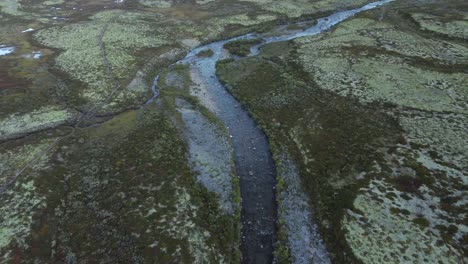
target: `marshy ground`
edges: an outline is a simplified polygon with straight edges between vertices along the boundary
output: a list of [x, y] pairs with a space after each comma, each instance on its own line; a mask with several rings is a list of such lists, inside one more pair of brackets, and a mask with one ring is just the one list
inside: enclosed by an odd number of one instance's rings
[[[256, 31], [272, 35], [301, 30], [311, 25], [315, 18], [368, 3], [364, 0], [346, 1], [331, 0], [313, 1], [226, 0], [182, 1], [160, 0], [102, 0], [48, 1], [0, 0], [0, 263], [109, 263], [117, 260], [128, 263], [239, 263], [241, 258], [241, 194], [229, 129], [194, 93], [198, 82], [187, 66], [172, 64], [203, 43]], [[462, 0], [424, 1], [397, 1], [379, 8], [362, 13], [319, 35], [264, 46], [256, 57], [245, 57], [255, 41], [226, 44], [235, 59], [218, 62], [216, 74], [265, 132], [276, 166], [278, 214], [275, 259], [282, 263], [380, 263], [419, 262], [464, 263], [468, 254], [467, 199], [468, 116], [468, 5]], [[159, 95], [153, 103], [142, 107], [153, 94], [150, 88], [156, 73], [160, 73]]]

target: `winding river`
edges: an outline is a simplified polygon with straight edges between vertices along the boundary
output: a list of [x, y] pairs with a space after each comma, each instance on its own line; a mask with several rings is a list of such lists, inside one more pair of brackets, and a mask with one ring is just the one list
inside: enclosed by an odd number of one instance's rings
[[[360, 12], [372, 9], [394, 0], [381, 0], [355, 9], [339, 12], [317, 20], [315, 25], [305, 30], [281, 36], [267, 37], [254, 33], [249, 34], [211, 43], [191, 50], [184, 58], [176, 63], [190, 65], [192, 79], [198, 85], [199, 91], [192, 93], [199, 98], [202, 103], [223, 122], [228, 129], [234, 149], [236, 171], [239, 178], [242, 201], [241, 220], [242, 224], [241, 247], [243, 258], [242, 263], [272, 263], [273, 259], [274, 244], [276, 240], [276, 230], [277, 208], [275, 196], [276, 175], [275, 166], [269, 148], [268, 141], [265, 135], [236, 99], [227, 92], [216, 76], [216, 63], [220, 60], [229, 58], [230, 54], [222, 48], [224, 44], [231, 41], [243, 39], [262, 39], [261, 43], [251, 47], [251, 56], [257, 55], [262, 46], [270, 43], [286, 41], [301, 37], [315, 35], [325, 31], [344, 20]], [[214, 54], [210, 57], [200, 57], [196, 55], [205, 50], [212, 50]], [[159, 93], [157, 89], [157, 77], [152, 88], [156, 97]]]

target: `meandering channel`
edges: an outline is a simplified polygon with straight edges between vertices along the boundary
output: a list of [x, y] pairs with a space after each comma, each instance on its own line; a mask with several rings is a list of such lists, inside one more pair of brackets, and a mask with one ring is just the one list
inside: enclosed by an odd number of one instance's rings
[[[369, 10], [394, 0], [383, 0], [368, 4], [360, 8], [339, 12], [317, 20], [315, 25], [305, 30], [281, 36], [267, 37], [253, 33], [225, 40], [214, 42], [191, 50], [186, 57], [176, 63], [190, 65], [192, 79], [198, 85], [200, 90], [195, 94], [201, 102], [225, 124], [231, 136], [234, 149], [236, 172], [240, 179], [240, 185], [242, 201], [242, 209], [241, 213], [242, 229], [241, 250], [243, 257], [242, 263], [272, 263], [274, 246], [276, 238], [276, 229], [277, 209], [275, 195], [276, 175], [275, 166], [269, 148], [268, 141], [265, 135], [236, 99], [227, 92], [216, 76], [216, 63], [220, 60], [231, 57], [223, 48], [224, 44], [231, 41], [243, 39], [262, 39], [262, 43], [252, 46], [250, 56], [258, 55], [260, 47], [266, 44], [291, 40], [296, 38], [315, 35], [325, 31], [344, 20], [360, 12]], [[201, 57], [196, 55], [205, 50], [213, 50], [213, 55], [209, 57]], [[155, 93], [155, 98], [159, 94], [157, 88], [157, 77], [152, 88]]]

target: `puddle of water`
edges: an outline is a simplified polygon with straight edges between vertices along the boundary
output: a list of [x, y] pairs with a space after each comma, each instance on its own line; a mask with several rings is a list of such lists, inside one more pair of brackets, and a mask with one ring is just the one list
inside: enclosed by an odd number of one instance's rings
[[153, 82], [151, 89], [153, 93], [153, 95], [149, 100], [144, 103], [142, 107], [146, 107], [145, 106], [150, 104], [158, 97], [160, 92], [159, 91], [157, 88], [158, 83], [160, 75], [160, 73], [158, 73]]
[[40, 52], [33, 52], [33, 58], [35, 59], [39, 59], [42, 55], [43, 54], [39, 51]]
[[16, 47], [11, 47], [3, 45], [0, 45], [0, 56], [4, 56], [9, 54], [13, 52], [14, 52], [15, 48]]
[[22, 55], [23, 58], [34, 59], [40, 59], [41, 55], [42, 57], [42, 52], [40, 51], [35, 51], [30, 54]]
[[32, 28], [29, 28], [20, 32], [25, 33], [30, 32], [36, 30]]

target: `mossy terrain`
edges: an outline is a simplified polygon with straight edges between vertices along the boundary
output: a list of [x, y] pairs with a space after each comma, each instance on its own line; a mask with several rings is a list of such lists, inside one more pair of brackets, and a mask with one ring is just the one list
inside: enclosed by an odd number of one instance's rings
[[[0, 68], [2, 89], [0, 119], [16, 114], [25, 114], [58, 105], [66, 111], [71, 108], [101, 116], [107, 116], [127, 110], [137, 108], [151, 96], [150, 82], [134, 82], [135, 78], [147, 80], [154, 76], [154, 69], [164, 67], [182, 56], [185, 51], [205, 42], [253, 31], [261, 31], [271, 27], [282, 14], [265, 8], [261, 3], [230, 1], [195, 1], [188, 3], [180, 3], [176, 1], [140, 1], [132, 0], [118, 1], [110, 0], [40, 1], [11, 0], [0, 3], [0, 44], [15, 47], [15, 51], [10, 55], [2, 57], [2, 64]], [[319, 12], [315, 9], [310, 9], [304, 15]], [[326, 1], [328, 8], [332, 8], [333, 4]], [[41, 124], [47, 128], [55, 124]], [[297, 6], [303, 3], [290, 3]]]
[[[225, 127], [189, 94], [190, 76], [186, 67], [170, 66], [189, 50], [203, 43], [246, 33], [268, 31], [277, 23], [303, 19], [371, 2], [366, 0], [340, 1], [203, 0], [199, 1], [145, 0], [6, 0], [0, 2], [0, 45], [14, 47], [14, 52], [0, 58], [0, 261], [7, 263], [239, 263], [240, 196], [237, 177], [233, 173], [232, 151]], [[466, 39], [466, 13], [450, 12], [431, 2], [415, 7], [413, 0], [353, 18], [326, 35], [266, 46], [260, 57], [226, 61], [219, 64], [218, 72], [232, 93], [242, 101], [270, 137], [275, 159], [280, 165], [285, 153], [297, 167], [297, 174], [315, 213], [311, 217], [317, 222], [333, 262], [390, 262], [438, 260], [461, 263], [467, 254], [466, 199], [466, 129], [466, 66], [468, 62]], [[280, 218], [278, 260], [285, 264], [295, 259], [289, 246], [290, 236]], [[142, 107], [153, 94], [150, 87], [157, 72], [161, 73], [158, 88], [162, 91], [154, 103]], [[245, 55], [251, 43], [235, 43], [234, 54]], [[290, 183], [279, 177], [278, 193], [289, 190]], [[463, 0], [446, 3], [446, 8], [463, 10]]]
[[[179, 47], [175, 40], [177, 36], [167, 37], [171, 29], [168, 25], [179, 25], [179, 34], [186, 36], [190, 27], [177, 23], [161, 26], [158, 13], [130, 12], [126, 9], [106, 11], [103, 7], [114, 1], [94, 1], [94, 3], [82, 2], [78, 9], [89, 8], [83, 16], [70, 14], [68, 18], [73, 21], [38, 19], [32, 15], [34, 3], [17, 5], [21, 12], [2, 14], [0, 19], [10, 27], [0, 27], [2, 43], [17, 47], [14, 52], [2, 59], [1, 74], [2, 96], [0, 118], [1, 153], [0, 166], [1, 175], [0, 262], [74, 263], [83, 262], [170, 263], [236, 263], [240, 261], [239, 193], [237, 180], [231, 170], [226, 174], [232, 182], [224, 197], [199, 180], [201, 173], [187, 160], [190, 152], [188, 141], [183, 135], [183, 122], [175, 107], [175, 97], [181, 97], [196, 104], [188, 95], [188, 81], [182, 68], [165, 73], [166, 77], [160, 88], [165, 89], [156, 103], [135, 111], [153, 94], [149, 87], [156, 70], [160, 70], [180, 56], [182, 50], [198, 45], [196, 40], [182, 40]], [[49, 5], [75, 13], [75, 6], [68, 2], [50, 1]], [[206, 124], [217, 127], [216, 119], [208, 115]], [[208, 178], [220, 173], [214, 169], [203, 174]], [[41, 51], [42, 56], [36, 59], [28, 55]], [[231, 164], [231, 152], [227, 151], [227, 161]], [[229, 203], [229, 210], [225, 210], [223, 203]], [[206, 110], [196, 108], [205, 116]], [[30, 27], [35, 30], [20, 33]], [[106, 118], [95, 118], [105, 114]]]
[[[239, 99], [262, 126], [269, 137], [274, 152], [287, 151], [298, 166], [303, 186], [316, 213], [314, 219], [319, 225], [333, 261], [338, 263], [427, 262], [459, 263], [465, 261], [467, 228], [464, 222], [467, 183], [466, 158], [468, 154], [465, 135], [468, 125], [466, 117], [467, 101], [467, 48], [460, 35], [456, 38], [430, 32], [414, 21], [412, 14], [428, 12], [435, 17], [442, 17], [444, 4], [410, 2], [404, 4], [394, 3], [384, 8], [364, 13], [344, 22], [329, 32], [316, 36], [303, 38], [287, 43], [270, 44], [264, 47], [259, 57], [221, 61], [217, 67], [217, 74], [231, 92]], [[444, 17], [444, 23], [458, 24], [449, 21], [461, 18], [456, 15]], [[454, 1], [449, 6], [464, 6], [461, 1]]]
[[228, 50], [231, 54], [243, 57], [249, 55], [251, 46], [260, 43], [260, 40], [253, 39], [251, 40], [238, 40], [229, 42], [224, 45], [224, 48]]
[[447, 17], [435, 16], [430, 14], [424, 13], [413, 13], [412, 17], [423, 29], [456, 38], [468, 39], [468, 33], [466, 29], [468, 26], [468, 15], [453, 15], [453, 17]]
[[[185, 161], [186, 144], [178, 137], [178, 132], [161, 106], [143, 110], [128, 112], [96, 128], [81, 129], [63, 140], [37, 164], [26, 172], [7, 193], [2, 194], [2, 203], [11, 205], [2, 207], [2, 232], [2, 246], [1, 253], [3, 260], [28, 259], [45, 263], [77, 260], [85, 262], [107, 262], [117, 258], [125, 262], [165, 262], [169, 261], [202, 263], [211, 262], [234, 262], [238, 259], [236, 230], [237, 220], [221, 211], [216, 196], [194, 181], [194, 173]], [[9, 143], [3, 147], [17, 153], [1, 160], [4, 174], [14, 173], [22, 148], [40, 149], [48, 138], [17, 147]], [[32, 151], [22, 150], [25, 155], [35, 155]]]
[[50, 127], [51, 127], [68, 123], [72, 123], [73, 119], [73, 113], [68, 111], [52, 107], [46, 107], [20, 116], [14, 114], [5, 119], [0, 122], [0, 140], [10, 139], [11, 137], [23, 135]]
[[[44, 45], [63, 50], [55, 60], [55, 67], [62, 72], [66, 73], [76, 80], [86, 85], [87, 89], [77, 85], [66, 91], [65, 97], [69, 99], [73, 106], [89, 108], [100, 103], [107, 103], [108, 95], [122, 83], [129, 83], [137, 72], [138, 66], [138, 61], [135, 54], [144, 49], [155, 49], [169, 43], [165, 38], [164, 34], [159, 33], [152, 29], [151, 22], [157, 21], [157, 17], [146, 17], [142, 14], [119, 11], [109, 11], [99, 13], [91, 17], [91, 21], [82, 23], [76, 23], [68, 26], [56, 27], [40, 31], [34, 35], [34, 39]], [[120, 109], [133, 105], [127, 101], [133, 99], [139, 102], [148, 96], [148, 88], [144, 85], [136, 89], [124, 89], [112, 100], [114, 104], [108, 107]], [[122, 102], [127, 103], [119, 106]]]
[[[314, 80], [321, 86], [344, 96], [349, 95], [356, 96], [363, 102], [369, 102], [381, 100], [404, 106], [425, 110], [430, 110], [465, 113], [466, 109], [466, 102], [465, 98], [468, 92], [465, 84], [466, 74], [457, 70], [458, 66], [468, 62], [468, 50], [465, 46], [443, 40], [430, 39], [398, 29], [390, 23], [380, 22], [367, 18], [359, 18], [346, 21], [330, 34], [298, 40], [302, 47], [298, 50], [299, 58], [307, 71], [314, 74]], [[443, 67], [453, 67], [453, 71], [442, 71]], [[316, 61], [309, 60], [313, 57], [322, 57], [323, 59]], [[342, 48], [330, 53], [332, 47]], [[413, 86], [417, 89], [407, 89]], [[402, 76], [397, 79], [393, 76]]]
[[209, 57], [213, 56], [213, 51], [210, 49], [202, 51], [196, 56], [203, 57], [201, 58]]
[[295, 18], [304, 15], [312, 13], [321, 13], [328, 12], [332, 10], [337, 10], [344, 9], [352, 7], [358, 7], [370, 2], [365, 0], [358, 0], [348, 1], [345, 3], [342, 1], [331, 0], [309, 1], [304, 0], [294, 1], [285, 1], [263, 0], [241, 0], [241, 1], [254, 3], [263, 9], [273, 12], [281, 14], [290, 18]]

